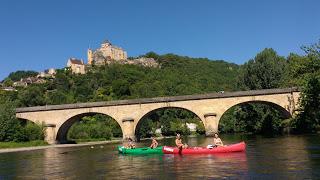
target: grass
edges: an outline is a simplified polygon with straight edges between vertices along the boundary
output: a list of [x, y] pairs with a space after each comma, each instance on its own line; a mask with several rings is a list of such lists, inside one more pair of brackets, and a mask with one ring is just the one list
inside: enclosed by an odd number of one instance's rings
[[0, 142], [0, 149], [11, 148], [27, 147], [42, 146], [48, 145], [48, 143], [42, 140], [34, 140], [36, 141], [20, 142]]

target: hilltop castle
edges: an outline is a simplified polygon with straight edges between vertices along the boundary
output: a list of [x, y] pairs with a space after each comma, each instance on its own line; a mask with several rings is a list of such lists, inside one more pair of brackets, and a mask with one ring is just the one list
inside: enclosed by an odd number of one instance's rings
[[127, 52], [125, 51], [121, 48], [113, 45], [107, 40], [106, 40], [100, 45], [102, 46], [98, 49], [94, 50], [88, 49], [87, 56], [88, 54], [88, 64], [105, 64], [108, 62], [106, 61], [114, 60], [119, 61], [128, 59], [127, 58]]
[[75, 58], [72, 58], [68, 59], [67, 66], [73, 72], [71, 73], [80, 74], [85, 74], [87, 70], [87, 67], [91, 67], [93, 65], [104, 65], [116, 63], [119, 64], [125, 64], [138, 65], [146, 67], [159, 67], [159, 64], [153, 58], [139, 57], [132, 59], [127, 59], [127, 52], [125, 51], [121, 48], [113, 45], [107, 40], [102, 43], [100, 48], [93, 50], [89, 48], [87, 52], [88, 58], [88, 64], [85, 64], [83, 60]]

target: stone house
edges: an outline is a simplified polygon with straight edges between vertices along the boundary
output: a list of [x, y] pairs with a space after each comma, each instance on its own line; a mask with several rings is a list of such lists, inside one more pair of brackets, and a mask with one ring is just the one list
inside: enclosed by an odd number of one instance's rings
[[141, 57], [136, 59], [130, 60], [126, 60], [120, 63], [127, 64], [129, 64], [138, 65], [146, 67], [155, 67], [153, 68], [159, 67], [159, 64], [152, 58]]
[[26, 87], [28, 84], [26, 82], [19, 80], [21, 81], [14, 82], [13, 85], [15, 87]]
[[56, 73], [56, 70], [53, 68], [49, 68], [51, 69], [48, 69], [42, 72], [41, 71], [37, 77], [46, 78], [54, 78]]
[[68, 58], [67, 67], [69, 67], [71, 69], [72, 73], [79, 74], [84, 74], [86, 73], [85, 69], [85, 65], [83, 61], [84, 60], [80, 60], [75, 58], [70, 58], [69, 60]]
[[1, 90], [6, 91], [18, 91], [13, 87], [1, 87]]
[[196, 132], [197, 128], [197, 124], [193, 123], [186, 123], [187, 126], [191, 132]]

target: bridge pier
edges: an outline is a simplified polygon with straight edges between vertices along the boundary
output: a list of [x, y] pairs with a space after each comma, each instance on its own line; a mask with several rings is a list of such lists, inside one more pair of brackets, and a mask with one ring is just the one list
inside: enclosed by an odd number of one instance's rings
[[208, 114], [204, 114], [205, 122], [205, 126], [206, 136], [212, 136], [215, 134], [213, 133], [218, 133], [218, 121], [219, 121], [216, 113], [206, 113]]
[[56, 144], [56, 125], [54, 124], [45, 124], [45, 141], [49, 144]]
[[132, 118], [125, 118], [122, 120], [123, 126], [122, 125], [123, 130], [122, 128], [123, 134], [123, 139], [129, 138], [133, 138], [131, 139], [135, 140], [134, 122], [134, 119]]

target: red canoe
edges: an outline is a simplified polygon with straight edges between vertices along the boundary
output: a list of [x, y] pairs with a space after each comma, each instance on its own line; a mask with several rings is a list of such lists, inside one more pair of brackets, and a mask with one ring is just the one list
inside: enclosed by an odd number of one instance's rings
[[[205, 147], [190, 147], [182, 150], [181, 154], [208, 154], [221, 153], [240, 152], [245, 151], [246, 146], [245, 142], [240, 142], [240, 143], [228, 145], [227, 146], [217, 147], [210, 149], [209, 149]], [[179, 154], [179, 149], [176, 147], [164, 146], [162, 150], [163, 150], [163, 153], [168, 154]]]

